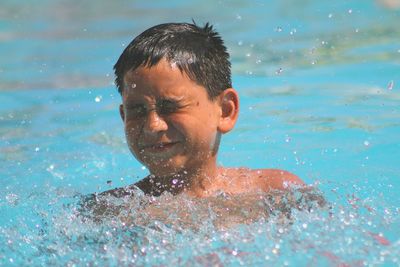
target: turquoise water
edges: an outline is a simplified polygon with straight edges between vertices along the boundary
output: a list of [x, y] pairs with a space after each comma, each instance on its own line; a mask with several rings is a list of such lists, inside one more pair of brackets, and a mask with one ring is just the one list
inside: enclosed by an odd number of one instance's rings
[[[298, 1], [265, 2], [217, 1], [168, 2], [158, 1], [137, 2], [77, 1], [28, 1], [24, 4], [3, 0], [0, 10], [0, 154], [2, 186], [0, 192], [0, 265], [9, 266], [32, 265], [197, 265], [249, 265], [334, 266], [345, 264], [352, 266], [379, 265], [396, 266], [400, 264], [400, 142], [400, 31], [398, 27], [400, 12], [373, 1]], [[192, 17], [200, 23], [210, 21], [221, 32], [231, 53], [234, 85], [241, 95], [241, 114], [235, 130], [223, 137], [219, 160], [223, 166], [274, 167], [290, 170], [320, 189], [331, 206], [330, 210], [294, 211], [292, 223], [282, 222], [278, 215], [248, 225], [242, 224], [226, 230], [216, 229], [210, 221], [213, 214], [197, 219], [198, 230], [179, 228], [155, 221], [145, 227], [129, 227], [113, 217], [108, 218], [101, 224], [81, 221], [76, 215], [76, 204], [82, 195], [131, 184], [147, 174], [147, 170], [133, 159], [127, 148], [118, 111], [120, 98], [113, 85], [112, 66], [126, 44], [137, 34], [149, 26], [167, 21], [190, 21]], [[185, 200], [177, 204], [201, 210], [202, 203]]]

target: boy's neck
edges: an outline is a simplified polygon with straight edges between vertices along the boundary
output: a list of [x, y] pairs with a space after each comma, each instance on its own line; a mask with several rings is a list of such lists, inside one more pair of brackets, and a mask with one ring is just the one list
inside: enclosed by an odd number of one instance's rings
[[221, 168], [216, 166], [215, 164], [211, 166], [190, 172], [186, 170], [181, 170], [180, 172], [165, 176], [161, 176], [149, 175], [146, 180], [150, 183], [149, 190], [144, 190], [147, 191], [154, 192], [160, 194], [164, 192], [168, 192], [176, 195], [184, 192], [186, 194], [192, 196], [198, 197], [202, 197], [206, 196], [212, 187], [215, 180], [218, 176]]

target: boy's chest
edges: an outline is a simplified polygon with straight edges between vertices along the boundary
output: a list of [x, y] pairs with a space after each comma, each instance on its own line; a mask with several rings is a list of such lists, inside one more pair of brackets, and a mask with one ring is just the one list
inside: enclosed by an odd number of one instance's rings
[[171, 198], [170, 201], [158, 201], [148, 205], [142, 209], [134, 216], [131, 214], [122, 219], [134, 225], [148, 225], [155, 221], [177, 228], [188, 228], [196, 229], [202, 226], [211, 224], [218, 229], [228, 228], [240, 224], [248, 224], [263, 218], [268, 218], [269, 212], [269, 208], [262, 196], [256, 195], [245, 195], [241, 196], [226, 197], [222, 196], [203, 199]]

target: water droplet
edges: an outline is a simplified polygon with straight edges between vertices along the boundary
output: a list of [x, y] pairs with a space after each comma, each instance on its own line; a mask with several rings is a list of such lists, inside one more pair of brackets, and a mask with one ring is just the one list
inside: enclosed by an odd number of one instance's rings
[[237, 20], [242, 20], [242, 19], [241, 15], [237, 14], [236, 17]]
[[18, 195], [11, 193], [9, 194], [7, 194], [6, 197], [5, 196], [7, 202], [12, 205], [17, 205], [18, 203], [19, 198]]
[[328, 16], [328, 18], [332, 18], [333, 16], [334, 15], [330, 13]]
[[136, 83], [132, 83], [131, 88], [133, 89], [137, 87]]
[[251, 53], [247, 53], [246, 56], [246, 57], [250, 57], [251, 55]]
[[35, 152], [39, 152], [40, 150], [40, 148], [39, 147], [35, 147]]
[[277, 75], [280, 75], [283, 71], [282, 67], [281, 69], [280, 67], [279, 69], [275, 71], [276, 76]]
[[394, 87], [394, 81], [393, 80], [389, 81], [389, 82], [387, 86], [387, 89], [390, 90], [392, 90]]
[[308, 226], [306, 223], [303, 223], [302, 226], [305, 230]]
[[283, 28], [279, 26], [275, 28], [275, 31], [278, 32], [282, 32], [283, 29], [281, 29]]
[[257, 59], [256, 62], [256, 64], [259, 64], [263, 61], [261, 59]]
[[363, 145], [364, 143], [364, 146], [368, 147], [370, 145], [369, 141], [364, 141]]
[[291, 137], [287, 136], [286, 135], [285, 142], [287, 142], [287, 143], [291, 141]]
[[351, 9], [349, 9], [348, 12], [350, 14], [352, 14], [353, 10]]
[[239, 46], [242, 46], [243, 45], [243, 41], [240, 40], [238, 43]]
[[290, 31], [290, 35], [294, 35], [297, 31], [295, 28]]
[[100, 102], [102, 100], [102, 96], [96, 96], [95, 98], [95, 102]]
[[144, 166], [141, 167], [142, 170], [146, 170], [146, 167]]
[[235, 250], [233, 250], [232, 253], [233, 256], [237, 256], [238, 254], [239, 253]]

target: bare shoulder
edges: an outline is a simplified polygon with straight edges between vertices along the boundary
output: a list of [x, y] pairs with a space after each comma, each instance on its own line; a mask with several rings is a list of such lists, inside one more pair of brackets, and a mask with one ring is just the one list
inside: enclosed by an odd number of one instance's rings
[[256, 169], [251, 171], [252, 175], [256, 181], [263, 190], [268, 191], [272, 189], [283, 190], [287, 189], [291, 185], [299, 185], [301, 186], [306, 184], [298, 177], [294, 174], [284, 170], [278, 169]]
[[306, 184], [296, 175], [287, 171], [278, 169], [251, 169], [242, 167], [240, 168], [220, 168], [221, 177], [229, 177], [229, 180], [223, 180], [219, 183], [217, 183], [217, 188], [232, 193], [242, 193], [262, 190], [261, 191], [267, 192], [271, 190], [286, 190], [291, 185], [302, 186]]

